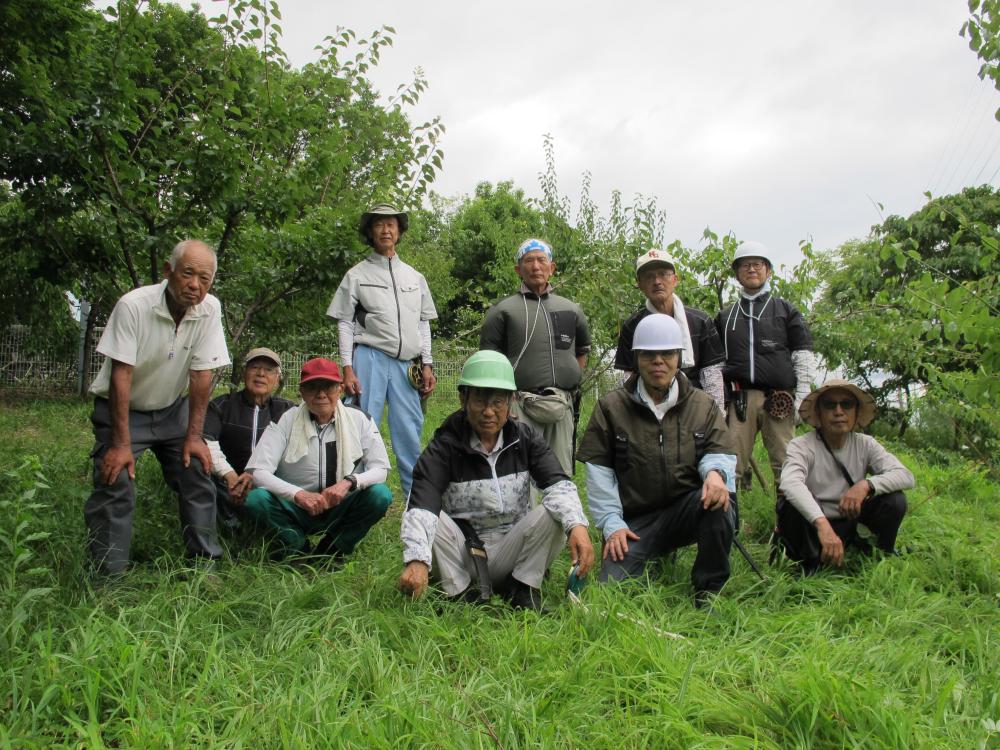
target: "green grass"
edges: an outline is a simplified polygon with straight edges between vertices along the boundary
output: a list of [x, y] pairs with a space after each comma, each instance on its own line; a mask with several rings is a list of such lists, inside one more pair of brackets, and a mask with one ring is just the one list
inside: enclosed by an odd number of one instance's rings
[[[712, 616], [691, 606], [688, 578], [693, 552], [685, 550], [645, 582], [621, 588], [587, 586], [584, 611], [559, 602], [568, 562], [559, 558], [544, 589], [551, 616], [473, 609], [433, 597], [407, 602], [393, 588], [400, 568], [399, 499], [345, 568], [329, 574], [264, 562], [264, 547], [254, 544], [220, 573], [221, 585], [184, 567], [174, 499], [151, 458], [141, 462], [133, 571], [121, 584], [92, 592], [85, 577], [82, 506], [90, 485], [88, 404], [40, 401], [0, 407], [0, 595], [5, 616], [0, 647], [0, 748], [308, 748], [325, 747], [528, 748], [1000, 748], [1000, 543], [1000, 492], [976, 467], [956, 459], [930, 465], [901, 450], [918, 479], [900, 541], [914, 550], [902, 560], [852, 560], [848, 569], [801, 580], [787, 567], [765, 568], [770, 580], [762, 584], [734, 550], [734, 574]], [[742, 499], [743, 541], [763, 564], [772, 502], [758, 489]], [[425, 438], [456, 401], [436, 397]]]

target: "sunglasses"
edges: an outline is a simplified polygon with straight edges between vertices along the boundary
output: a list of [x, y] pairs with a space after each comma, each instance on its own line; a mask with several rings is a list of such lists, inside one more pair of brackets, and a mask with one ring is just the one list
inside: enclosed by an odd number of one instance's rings
[[833, 400], [827, 400], [825, 399], [820, 401], [820, 407], [827, 411], [834, 411], [838, 406], [844, 411], [853, 410], [857, 405], [857, 401], [853, 399]]

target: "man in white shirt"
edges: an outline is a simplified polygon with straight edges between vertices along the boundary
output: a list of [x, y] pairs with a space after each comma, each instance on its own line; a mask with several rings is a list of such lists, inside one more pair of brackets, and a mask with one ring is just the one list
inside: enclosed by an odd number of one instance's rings
[[96, 350], [106, 357], [90, 391], [96, 397], [92, 419], [96, 443], [92, 455], [94, 462], [94, 489], [84, 508], [92, 560], [100, 574], [121, 574], [128, 567], [135, 497], [135, 459], [148, 448], [158, 457], [167, 484], [179, 494], [182, 533], [189, 557], [216, 560], [222, 553], [216, 538], [216, 505], [209, 450], [202, 436], [213, 371], [230, 363], [222, 326], [220, 302], [208, 293], [218, 267], [214, 251], [203, 242], [191, 240], [177, 244], [163, 270], [165, 281], [129, 291], [116, 303]]
[[914, 475], [872, 437], [855, 431], [870, 424], [875, 414], [874, 399], [862, 389], [845, 380], [831, 379], [804, 399], [799, 410], [801, 418], [817, 429], [790, 441], [782, 472], [780, 488], [784, 496], [777, 509], [778, 525], [776, 536], [790, 558], [800, 563], [805, 574], [813, 574], [821, 564], [839, 566], [843, 564], [845, 544], [868, 547], [857, 535], [858, 524], [864, 525], [874, 534], [877, 547], [887, 554], [894, 554], [896, 537], [907, 508], [904, 490], [914, 487]]
[[[343, 391], [348, 396], [356, 397], [361, 408], [380, 425], [384, 408], [388, 405], [388, 424], [404, 497], [409, 494], [412, 482], [412, 471], [419, 455], [423, 416], [421, 400], [430, 397], [436, 382], [432, 364], [430, 321], [438, 317], [424, 276], [400, 259], [396, 247], [408, 225], [408, 215], [387, 204], [377, 204], [361, 218], [359, 230], [363, 239], [373, 250], [366, 259], [352, 267], [345, 275], [328, 308], [327, 315], [337, 319], [340, 356], [344, 366]], [[419, 360], [419, 391], [411, 382], [410, 369], [415, 360]]]

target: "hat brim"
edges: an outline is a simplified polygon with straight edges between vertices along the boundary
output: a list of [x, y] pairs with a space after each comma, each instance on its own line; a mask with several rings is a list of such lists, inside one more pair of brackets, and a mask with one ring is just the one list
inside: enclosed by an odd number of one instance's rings
[[343, 383], [343, 379], [342, 376], [338, 377], [334, 377], [329, 374], [316, 374], [299, 379], [299, 385], [318, 380], [324, 380], [336, 383]]
[[857, 415], [855, 429], [867, 427], [874, 419], [876, 411], [874, 398], [855, 384], [844, 380], [834, 379], [825, 383], [805, 397], [799, 407], [799, 414], [803, 421], [818, 429], [820, 425], [817, 409], [818, 401], [824, 393], [837, 389], [843, 390], [852, 394], [858, 402]]
[[253, 361], [259, 359], [263, 359], [273, 363], [280, 368], [281, 364], [280, 360], [267, 354], [259, 353], [246, 358], [243, 363], [244, 367], [248, 365]]

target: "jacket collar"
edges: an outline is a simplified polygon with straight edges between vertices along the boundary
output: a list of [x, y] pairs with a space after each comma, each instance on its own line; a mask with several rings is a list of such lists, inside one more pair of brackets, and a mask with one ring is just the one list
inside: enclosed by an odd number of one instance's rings
[[[639, 395], [637, 386], [639, 381], [639, 374], [635, 371], [626, 381], [623, 388], [629, 396], [631, 402], [646, 413], [652, 414], [649, 408]], [[678, 385], [678, 395], [677, 402], [674, 409], [680, 406], [688, 397], [693, 387], [687, 377], [682, 371], [678, 370], [675, 376], [675, 379]]]
[[[167, 318], [173, 321], [173, 317], [170, 312], [167, 302], [166, 295], [168, 294], [167, 287], [168, 282], [165, 279], [159, 283], [160, 291], [156, 301], [153, 306], [153, 310], [156, 315]], [[204, 317], [209, 314], [204, 299], [203, 301], [187, 309], [181, 321], [192, 320]]]
[[[457, 443], [462, 450], [472, 453], [471, 443], [472, 429], [463, 410], [460, 409], [448, 416], [437, 432], [446, 434]], [[501, 429], [505, 449], [519, 440], [517, 422], [509, 416], [507, 421]]]
[[519, 292], [522, 295], [527, 297], [536, 299], [546, 297], [554, 290], [551, 284], [547, 283], [546, 286], [541, 295], [538, 295], [525, 285], [522, 280], [520, 285]]

